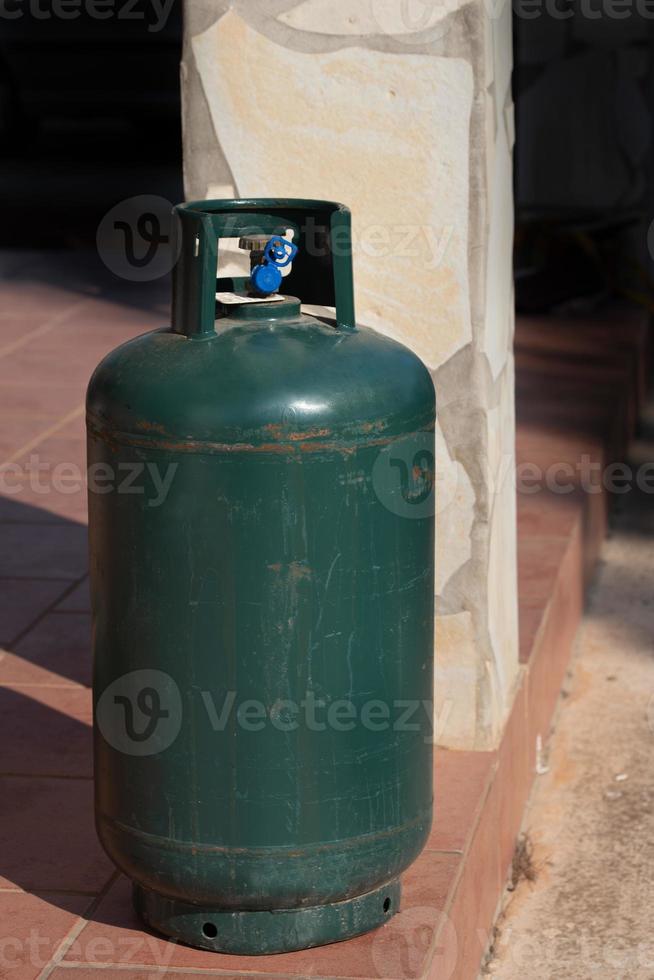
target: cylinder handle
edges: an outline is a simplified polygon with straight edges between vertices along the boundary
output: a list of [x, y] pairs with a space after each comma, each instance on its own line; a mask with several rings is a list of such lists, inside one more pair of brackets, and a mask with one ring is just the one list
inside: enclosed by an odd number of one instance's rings
[[[175, 207], [176, 233], [181, 236], [178, 261], [173, 272], [173, 295], [172, 330], [189, 337], [208, 338], [215, 336], [216, 291], [246, 295], [255, 290], [264, 298], [275, 292], [296, 296], [305, 304], [334, 307], [337, 330], [350, 331], [356, 330], [353, 288], [351, 223], [350, 211], [339, 203], [319, 200], [269, 199], [212, 200], [189, 202]], [[235, 239], [252, 251], [257, 251], [254, 279], [237, 277], [216, 280], [220, 239]], [[285, 277], [279, 271], [292, 263], [292, 270]], [[293, 241], [285, 237], [290, 230]]]

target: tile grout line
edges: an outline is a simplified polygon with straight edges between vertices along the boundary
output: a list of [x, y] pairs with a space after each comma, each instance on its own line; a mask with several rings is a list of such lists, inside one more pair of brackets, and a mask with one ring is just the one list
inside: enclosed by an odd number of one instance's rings
[[420, 976], [424, 980], [429, 977], [434, 955], [439, 946], [446, 922], [450, 921], [450, 914], [454, 906], [464, 875], [466, 863], [469, 859], [487, 804], [499, 773], [499, 764], [497, 756], [491, 765], [482, 796], [476, 810], [474, 822], [463, 849], [452, 883], [440, 912], [439, 923], [435, 930], [423, 961], [424, 967]]
[[63, 938], [50, 960], [39, 974], [36, 980], [46, 980], [56, 968], [60, 965], [61, 959], [72, 945], [88, 923], [88, 917], [94, 913], [119, 876], [119, 871], [114, 871], [100, 891], [86, 909], [83, 916], [79, 916], [77, 921]]
[[[40, 683], [36, 682], [4, 681], [0, 679], [0, 689], [30, 689], [61, 690], [90, 690], [89, 686], [80, 682], [60, 683]], [[0, 651], [0, 663], [6, 654], [6, 651]], [[19, 655], [12, 654], [14, 657]]]
[[[106, 961], [96, 961], [92, 963], [81, 961], [62, 961], [57, 964], [57, 968], [63, 968], [73, 970], [83, 969], [88, 970], [114, 970], [124, 972], [136, 970], [164, 976], [170, 974], [192, 975], [209, 977], [213, 976], [234, 978], [239, 977], [265, 978], [265, 980], [379, 980], [378, 976], [357, 975], [356, 977], [343, 977], [335, 978], [333, 974], [327, 976], [320, 974], [292, 973], [272, 973], [268, 971], [214, 969], [197, 967], [169, 966], [134, 962], [126, 963], [117, 963]], [[41, 974], [37, 980], [44, 980]]]
[[44, 335], [50, 332], [71, 314], [77, 312], [92, 301], [88, 297], [74, 302], [63, 310], [53, 316], [50, 320], [31, 331], [19, 337], [13, 342], [6, 345], [0, 349], [0, 358], [4, 357], [23, 347], [32, 340]]
[[0, 894], [33, 895], [37, 897], [43, 895], [62, 895], [66, 896], [96, 898], [99, 893], [95, 891], [87, 891], [72, 889], [42, 888], [21, 888], [19, 885], [14, 887], [0, 887]]
[[[0, 576], [0, 581], [20, 581], [53, 582], [70, 583], [73, 579], [71, 575], [52, 577], [12, 574], [13, 575]], [[64, 528], [70, 531], [70, 525], [62, 524], [31, 523], [26, 526], [40, 528]], [[4, 522], [0, 521], [0, 526], [25, 526], [27, 525], [20, 525], [9, 522]], [[86, 524], [75, 525], [76, 528], [88, 529]], [[75, 581], [80, 585], [80, 580], [75, 577]], [[85, 571], [83, 577], [89, 574]]]
[[[0, 581], [5, 581], [9, 580], [19, 582], [29, 582], [33, 581], [42, 582], [51, 582], [70, 583], [72, 580], [70, 575], [45, 578], [41, 576], [35, 577], [28, 575], [13, 574], [4, 577], [0, 577]], [[30, 527], [45, 528], [61, 527], [70, 530], [70, 527], [66, 528], [65, 524], [60, 525], [42, 524], [29, 524]], [[20, 525], [5, 523], [0, 521], [0, 527], [13, 526], [22, 526]], [[86, 525], [79, 525], [79, 527], [86, 529]], [[74, 580], [80, 584], [78, 579]], [[84, 575], [88, 574], [85, 571]]]
[[[93, 781], [93, 775], [80, 775], [40, 772], [36, 773], [6, 772], [0, 772], [0, 779], [46, 779], [70, 781]], [[90, 729], [91, 726], [85, 724], [85, 727]]]
[[68, 597], [86, 578], [88, 573], [85, 571], [82, 576], [74, 579], [66, 579], [69, 583], [68, 587], [39, 614], [35, 618], [27, 627], [22, 630], [14, 637], [9, 646], [14, 647], [34, 628], [41, 623], [44, 619], [53, 609], [57, 605]]
[[[33, 526], [45, 528], [60, 527], [68, 527], [72, 525], [80, 527], [87, 527], [86, 521], [79, 521], [76, 515], [62, 516], [48, 511], [48, 519], [39, 520], [17, 517], [0, 518], [0, 523], [4, 526]], [[0, 575], [0, 580], [3, 578], [13, 578], [19, 576], [6, 576]], [[27, 577], [39, 580], [39, 576], [27, 576]], [[45, 578], [45, 581], [52, 580]]]
[[[38, 576], [5, 575], [0, 572], [0, 582], [7, 581], [23, 581], [46, 582], [56, 581], [69, 582], [73, 582], [73, 577], [70, 576], [66, 578], [56, 579], [46, 577]], [[48, 524], [41, 522], [21, 522], [30, 526], [45, 527], [59, 526], [60, 525]], [[18, 522], [5, 522], [0, 520], [0, 525]], [[79, 527], [87, 527], [87, 524], [80, 524]], [[63, 527], [69, 526], [62, 522]], [[84, 578], [89, 574], [85, 571]]]
[[0, 463], [0, 469], [14, 463], [17, 459], [37, 446], [63, 427], [69, 422], [83, 414], [85, 408], [84, 404], [80, 404], [75, 408], [59, 418], [59, 420], [35, 437], [16, 450], [8, 457]]

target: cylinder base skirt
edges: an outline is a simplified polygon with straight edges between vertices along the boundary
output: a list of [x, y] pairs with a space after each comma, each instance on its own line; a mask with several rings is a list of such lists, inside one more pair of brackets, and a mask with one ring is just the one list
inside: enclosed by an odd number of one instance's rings
[[137, 913], [148, 927], [191, 946], [217, 952], [251, 955], [286, 952], [319, 946], [347, 939], [374, 929], [390, 919], [399, 910], [401, 887], [397, 878], [383, 886], [359, 896], [326, 905], [290, 909], [237, 911], [203, 907], [168, 898], [138, 885], [134, 885], [134, 903]]

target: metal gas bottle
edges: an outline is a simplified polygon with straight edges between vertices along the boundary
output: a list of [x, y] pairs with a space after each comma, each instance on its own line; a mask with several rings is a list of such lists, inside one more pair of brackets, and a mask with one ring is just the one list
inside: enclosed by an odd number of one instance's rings
[[[87, 401], [92, 609], [93, 613], [96, 824], [105, 851], [134, 884], [135, 907], [147, 924], [192, 945], [218, 951], [265, 953], [313, 946], [353, 936], [379, 925], [399, 909], [400, 877], [424, 846], [431, 825], [434, 547], [434, 391], [429, 372], [415, 355], [393, 339], [355, 325], [349, 210], [326, 201], [278, 200], [199, 201], [175, 208], [181, 248], [174, 272], [172, 325], [140, 336], [108, 354], [91, 378]], [[251, 253], [251, 275], [216, 282], [218, 253], [223, 238], [238, 239]], [[303, 314], [300, 302], [335, 308], [333, 318]]]

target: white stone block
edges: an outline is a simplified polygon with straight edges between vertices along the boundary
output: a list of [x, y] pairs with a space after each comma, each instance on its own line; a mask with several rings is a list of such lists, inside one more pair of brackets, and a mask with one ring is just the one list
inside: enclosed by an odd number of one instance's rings
[[448, 31], [447, 16], [470, 0], [385, 0], [304, 0], [298, 5], [279, 15], [279, 20], [295, 29], [323, 34], [364, 37], [374, 35], [385, 35], [400, 39], [405, 43], [424, 43], [442, 36]]
[[470, 559], [472, 546], [471, 535], [474, 520], [475, 494], [470, 479], [463, 466], [451, 457], [440, 426], [437, 422], [436, 435], [435, 496], [436, 504], [436, 552], [435, 589], [436, 595], [441, 594], [452, 575], [466, 562]]
[[[468, 150], [472, 89], [471, 66], [461, 59], [394, 54], [353, 47], [322, 54], [304, 54], [281, 47], [253, 30], [232, 10], [191, 43], [217, 135], [240, 196], [317, 197], [342, 201], [352, 207], [354, 219], [356, 292], [360, 319], [410, 346], [430, 367], [440, 364], [471, 340], [467, 269], [468, 225]], [[283, 79], [278, 97], [271, 99], [269, 78]]]

